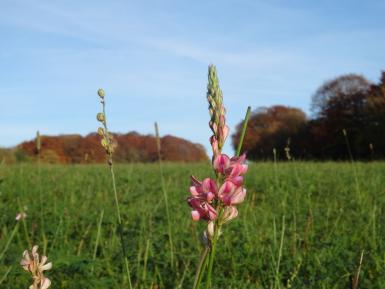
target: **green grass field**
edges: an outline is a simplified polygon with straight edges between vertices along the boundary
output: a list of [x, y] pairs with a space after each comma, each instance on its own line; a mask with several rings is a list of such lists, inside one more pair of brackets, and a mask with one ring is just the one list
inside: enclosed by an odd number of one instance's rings
[[[226, 225], [219, 241], [214, 270], [214, 288], [352, 288], [351, 281], [357, 271], [362, 250], [364, 251], [359, 288], [385, 288], [385, 163], [277, 163], [251, 164], [246, 178], [247, 200], [239, 206], [239, 217]], [[19, 266], [22, 252], [37, 243], [53, 263], [53, 269], [46, 274], [52, 281], [52, 288], [128, 288], [122, 264], [111, 181], [107, 166], [42, 166], [40, 176], [37, 166], [29, 165], [1, 166], [0, 173], [0, 255], [16, 226], [15, 215], [26, 205], [28, 218], [18, 225], [11, 243], [0, 261], [0, 288], [29, 288], [31, 276]], [[201, 249], [200, 238], [204, 223], [193, 223], [186, 201], [191, 173], [201, 178], [212, 174], [209, 164], [164, 164], [165, 187], [168, 195], [173, 246], [169, 242], [167, 219], [158, 165], [116, 165], [117, 183], [124, 223], [125, 246], [128, 251], [132, 278], [135, 288], [191, 288]], [[171, 251], [174, 257], [171, 263]]]

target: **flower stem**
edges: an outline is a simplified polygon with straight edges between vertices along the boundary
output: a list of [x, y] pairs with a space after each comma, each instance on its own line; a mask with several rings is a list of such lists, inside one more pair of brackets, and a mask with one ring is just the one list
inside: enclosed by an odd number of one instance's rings
[[206, 285], [206, 289], [212, 288], [211, 287], [211, 277], [212, 273], [213, 265], [214, 260], [216, 251], [216, 245], [220, 228], [220, 226], [216, 224], [215, 227], [214, 234], [211, 247], [209, 256], [209, 260]]
[[202, 253], [201, 257], [197, 270], [194, 282], [193, 289], [199, 289], [200, 287], [201, 281], [203, 276], [203, 272], [207, 264], [209, 249], [209, 248], [210, 247], [206, 246]]
[[174, 249], [172, 235], [172, 230], [170, 216], [168, 198], [164, 179], [163, 168], [161, 156], [161, 145], [159, 131], [159, 127], [157, 123], [157, 122], [154, 123], [155, 129], [155, 134], [157, 147], [158, 157], [158, 162], [160, 173], [161, 182], [161, 186], [165, 202], [167, 221], [168, 233], [170, 249], [170, 263], [172, 269], [174, 266]]
[[130, 275], [129, 265], [128, 261], [126, 248], [124, 242], [123, 228], [122, 221], [117, 193], [115, 177], [113, 166], [112, 162], [109, 162], [110, 171], [112, 179], [114, 195], [115, 202], [117, 215], [118, 223], [118, 230], [120, 235], [122, 252], [123, 252], [123, 257], [128, 280], [129, 284], [129, 288], [132, 289], [132, 285]]
[[248, 106], [246, 114], [244, 119], [243, 126], [241, 134], [238, 145], [236, 155], [239, 156], [240, 154], [244, 139], [246, 130], [247, 129], [247, 125], [249, 120], [251, 109], [251, 108], [252, 107]]
[[112, 180], [113, 191], [114, 193], [114, 198], [116, 210], [118, 226], [118, 231], [120, 236], [121, 244], [125, 268], [129, 284], [129, 289], [133, 289], [131, 281], [129, 265], [128, 261], [127, 252], [125, 245], [124, 239], [122, 219], [121, 217], [120, 208], [118, 197], [114, 170], [112, 154], [112, 150], [110, 149], [112, 146], [107, 125], [105, 109], [105, 101], [103, 98], [101, 102], [103, 114], [105, 118], [104, 121], [102, 121], [105, 131], [106, 140], [108, 144], [108, 163]]
[[17, 231], [19, 226], [19, 222], [17, 222], [6, 244], [4, 249], [3, 250], [0, 255], [0, 259], [1, 261], [7, 251]]
[[102, 209], [101, 212], [100, 218], [98, 224], [97, 234], [96, 238], [94, 251], [93, 254], [93, 259], [92, 257], [93, 264], [91, 268], [91, 271], [93, 274], [94, 270], [94, 265], [97, 253], [97, 251], [99, 243], [101, 232], [101, 227], [103, 219], [104, 213], [104, 209]]

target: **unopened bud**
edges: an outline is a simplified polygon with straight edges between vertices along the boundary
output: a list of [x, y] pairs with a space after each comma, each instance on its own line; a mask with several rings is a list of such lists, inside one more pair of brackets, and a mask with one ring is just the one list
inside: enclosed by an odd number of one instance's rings
[[213, 239], [214, 235], [214, 229], [215, 231], [214, 222], [212, 221], [208, 223], [207, 230], [206, 230], [208, 238], [211, 240]]
[[104, 137], [101, 141], [101, 144], [103, 148], [107, 149], [108, 145], [108, 144], [105, 138]]
[[99, 132], [97, 133], [101, 136], [104, 136], [104, 129], [101, 127], [99, 127], [97, 132]]
[[103, 113], [98, 113], [97, 116], [97, 120], [101, 122], [104, 122], [105, 121], [105, 117]]
[[103, 89], [98, 89], [98, 92], [97, 92], [100, 98], [104, 98], [105, 97], [105, 93]]

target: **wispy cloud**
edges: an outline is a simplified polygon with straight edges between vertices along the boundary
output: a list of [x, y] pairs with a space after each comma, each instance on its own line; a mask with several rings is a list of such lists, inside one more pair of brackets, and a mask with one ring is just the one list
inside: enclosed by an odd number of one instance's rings
[[[109, 1], [59, 1], [3, 0], [0, 12], [0, 29], [3, 41], [0, 47], [0, 96], [5, 100], [0, 112], [2, 116], [0, 135], [3, 144], [13, 144], [31, 135], [47, 122], [46, 130], [52, 132], [87, 132], [94, 129], [94, 114], [98, 108], [95, 98], [95, 90], [102, 85], [110, 95], [109, 106], [117, 131], [137, 130], [146, 132], [147, 121], [151, 131], [153, 120], [160, 121], [165, 132], [188, 137], [197, 142], [207, 143], [207, 134], [201, 134], [197, 128], [205, 129], [207, 124], [205, 93], [207, 64], [213, 62], [218, 66], [226, 103], [232, 107], [229, 111], [229, 121], [233, 126], [240, 120], [247, 105], [257, 106], [280, 103], [298, 106], [307, 111], [311, 93], [325, 80], [341, 73], [354, 72], [363, 73], [374, 81], [383, 67], [385, 42], [380, 36], [385, 32], [385, 19], [381, 16], [384, 11], [379, 2], [375, 5], [362, 1], [351, 8], [334, 1], [255, 1], [251, 0], [209, 1], [153, 1], [145, 2]], [[31, 117], [36, 112], [40, 115], [38, 119]]]

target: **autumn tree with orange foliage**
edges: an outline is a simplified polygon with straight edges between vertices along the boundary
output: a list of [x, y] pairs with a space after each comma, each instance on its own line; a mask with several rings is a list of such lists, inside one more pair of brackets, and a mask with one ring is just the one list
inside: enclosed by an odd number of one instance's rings
[[[105, 152], [100, 145], [100, 138], [97, 133], [92, 133], [84, 137], [77, 135], [45, 136], [41, 136], [41, 161], [47, 163], [61, 163], [65, 164], [76, 163], [105, 163]], [[117, 145], [113, 160], [120, 163], [133, 162], [154, 162], [158, 160], [158, 156], [155, 137], [151, 135], [142, 135], [135, 132], [131, 132], [126, 134], [112, 134]], [[162, 159], [166, 161], [198, 162], [209, 160], [205, 151], [202, 145], [192, 143], [184, 139], [168, 135], [161, 138], [162, 149], [161, 154]], [[32, 161], [36, 157], [36, 147], [34, 141], [28, 141], [19, 145], [19, 150], [23, 151]]]

